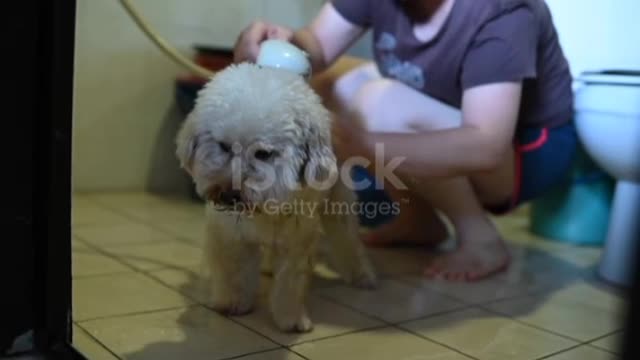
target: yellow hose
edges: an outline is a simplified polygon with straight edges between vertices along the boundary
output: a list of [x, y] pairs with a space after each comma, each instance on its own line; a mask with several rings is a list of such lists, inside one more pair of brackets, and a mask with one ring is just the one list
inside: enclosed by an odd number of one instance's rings
[[125, 9], [143, 33], [147, 35], [151, 41], [157, 45], [160, 49], [162, 51], [176, 62], [195, 74], [209, 79], [215, 73], [195, 63], [181, 54], [156, 33], [152, 29], [129, 0], [119, 0]]

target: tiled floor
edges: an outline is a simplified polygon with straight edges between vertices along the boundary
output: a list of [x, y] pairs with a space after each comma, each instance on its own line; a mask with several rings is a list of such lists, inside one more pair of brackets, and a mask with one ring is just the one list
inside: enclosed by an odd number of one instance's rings
[[616, 359], [626, 303], [621, 293], [599, 282], [593, 274], [600, 249], [574, 247], [538, 238], [528, 233], [526, 209], [508, 217], [495, 220], [509, 241], [515, 260], [508, 272], [486, 281], [470, 284], [428, 281], [417, 275], [430, 254], [418, 249], [371, 250], [371, 254], [383, 279], [380, 288], [374, 292], [355, 290], [342, 285], [329, 271], [319, 271], [309, 302], [315, 328], [313, 332], [301, 335], [281, 333], [275, 329], [265, 309], [265, 286], [255, 312], [247, 316], [226, 318], [210, 310], [199, 277], [203, 216], [202, 206], [189, 200], [165, 198], [142, 193], [77, 194], [74, 199], [74, 237], [73, 250], [75, 345], [91, 359], [102, 360], [126, 359], [143, 360], [188, 359], [298, 360], [302, 359], [395, 360], [519, 359], [592, 360]]

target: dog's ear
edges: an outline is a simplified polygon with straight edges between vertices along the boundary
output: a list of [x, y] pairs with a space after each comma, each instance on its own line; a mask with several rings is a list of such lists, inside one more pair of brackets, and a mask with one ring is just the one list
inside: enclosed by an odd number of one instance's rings
[[198, 144], [197, 125], [195, 115], [191, 113], [181, 127], [176, 138], [176, 146], [177, 144], [176, 154], [180, 162], [180, 166], [191, 175], [193, 175], [193, 162]]
[[319, 190], [325, 190], [330, 188], [335, 182], [338, 176], [337, 161], [332, 146], [331, 131], [330, 126], [331, 122], [329, 112], [322, 108], [323, 111], [315, 111], [307, 123], [306, 140], [305, 144], [306, 160], [302, 170], [303, 170], [301, 181], [307, 185]]

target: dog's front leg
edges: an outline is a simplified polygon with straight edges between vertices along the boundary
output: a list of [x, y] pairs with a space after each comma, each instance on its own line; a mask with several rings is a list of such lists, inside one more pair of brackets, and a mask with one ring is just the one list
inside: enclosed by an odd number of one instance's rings
[[[274, 281], [270, 296], [270, 307], [275, 323], [284, 332], [307, 332], [312, 330], [313, 326], [307, 312], [305, 303], [313, 269], [313, 258], [317, 236], [317, 232], [305, 233], [298, 231], [286, 234], [284, 231], [282, 242], [287, 246], [274, 248], [273, 259]], [[292, 238], [295, 236], [300, 238]]]
[[330, 249], [329, 256], [337, 270], [345, 282], [358, 288], [371, 289], [377, 287], [377, 276], [366, 251], [358, 235], [359, 222], [356, 214], [344, 212], [341, 204], [351, 204], [357, 200], [355, 194], [342, 183], [338, 182], [331, 192], [329, 204], [323, 213], [322, 222], [328, 244]]
[[215, 219], [211, 219], [207, 227], [207, 243], [206, 254], [210, 277], [212, 308], [218, 312], [227, 315], [241, 315], [250, 312], [253, 308], [259, 287], [260, 271], [260, 250], [259, 243], [246, 238], [236, 229], [229, 229], [229, 223], [222, 221], [217, 223]]

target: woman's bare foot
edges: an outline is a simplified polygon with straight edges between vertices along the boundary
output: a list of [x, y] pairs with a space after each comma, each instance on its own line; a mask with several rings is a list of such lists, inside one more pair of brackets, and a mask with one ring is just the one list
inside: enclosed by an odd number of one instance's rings
[[452, 253], [442, 255], [426, 268], [424, 274], [430, 278], [439, 278], [450, 281], [477, 281], [507, 269], [510, 262], [510, 256], [506, 245], [493, 225], [478, 223], [474, 226], [469, 226], [459, 232], [459, 247]]
[[405, 246], [436, 246], [445, 241], [448, 237], [448, 231], [445, 225], [432, 208], [422, 201], [417, 200], [409, 203], [403, 203], [402, 207], [398, 216], [389, 223], [383, 225], [365, 235], [363, 240], [366, 245], [374, 247]]

